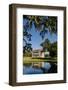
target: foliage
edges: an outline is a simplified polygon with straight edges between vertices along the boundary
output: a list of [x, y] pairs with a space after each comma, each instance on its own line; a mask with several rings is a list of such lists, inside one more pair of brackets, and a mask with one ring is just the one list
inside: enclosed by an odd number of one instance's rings
[[57, 31], [57, 17], [52, 16], [54, 17], [50, 16], [37, 16], [27, 15], [23, 15], [23, 17], [26, 21], [27, 20], [26, 26], [23, 28], [27, 30], [27, 29], [30, 30], [31, 29], [33, 24], [34, 24], [34, 25], [36, 29], [36, 30], [40, 31], [40, 34], [43, 39], [45, 35], [48, 31], [48, 29], [50, 33], [56, 33]]
[[53, 57], [55, 57], [53, 56], [57, 57], [57, 42], [55, 42], [51, 44], [50, 49], [50, 56]]
[[45, 39], [44, 42], [43, 42], [40, 44], [43, 48], [44, 52], [47, 48], [48, 52], [50, 48], [50, 43], [49, 39]]
[[30, 43], [26, 43], [26, 44], [23, 48], [24, 57], [25, 56], [31, 56], [31, 54], [32, 48]]
[[45, 39], [43, 43], [41, 43], [41, 47], [42, 46], [44, 51], [47, 49], [50, 53], [51, 58], [52, 57], [56, 57], [57, 55], [57, 42], [55, 42], [51, 43], [48, 39]]

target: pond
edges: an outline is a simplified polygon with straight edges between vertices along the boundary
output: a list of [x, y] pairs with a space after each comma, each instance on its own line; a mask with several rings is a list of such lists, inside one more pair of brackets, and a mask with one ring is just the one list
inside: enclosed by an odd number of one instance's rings
[[[57, 73], [57, 65], [55, 63], [43, 62], [40, 63], [43, 63], [43, 66], [38, 67], [36, 66], [37, 65], [33, 66], [34, 63], [33, 63], [29, 65], [23, 65], [23, 73], [24, 75], [31, 74], [40, 74], [53, 73]], [[40, 62], [37, 63], [38, 65]]]

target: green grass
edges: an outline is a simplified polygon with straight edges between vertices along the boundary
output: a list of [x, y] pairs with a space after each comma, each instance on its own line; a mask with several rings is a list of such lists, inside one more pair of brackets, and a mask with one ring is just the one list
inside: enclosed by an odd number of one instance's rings
[[52, 58], [36, 58], [28, 57], [24, 57], [23, 59], [23, 63], [29, 65], [33, 62], [57, 62], [57, 59], [55, 58], [56, 59]]

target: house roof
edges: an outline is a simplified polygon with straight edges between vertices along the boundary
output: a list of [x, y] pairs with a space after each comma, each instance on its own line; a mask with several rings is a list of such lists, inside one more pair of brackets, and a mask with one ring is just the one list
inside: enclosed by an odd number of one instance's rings
[[43, 51], [43, 49], [33, 49], [35, 50], [31, 50], [34, 51]]

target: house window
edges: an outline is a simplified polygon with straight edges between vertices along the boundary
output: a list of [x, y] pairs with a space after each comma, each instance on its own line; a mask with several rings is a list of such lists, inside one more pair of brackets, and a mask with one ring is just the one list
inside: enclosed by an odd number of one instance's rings
[[39, 57], [39, 51], [37, 50], [38, 51], [33, 51], [32, 53], [32, 57]]

